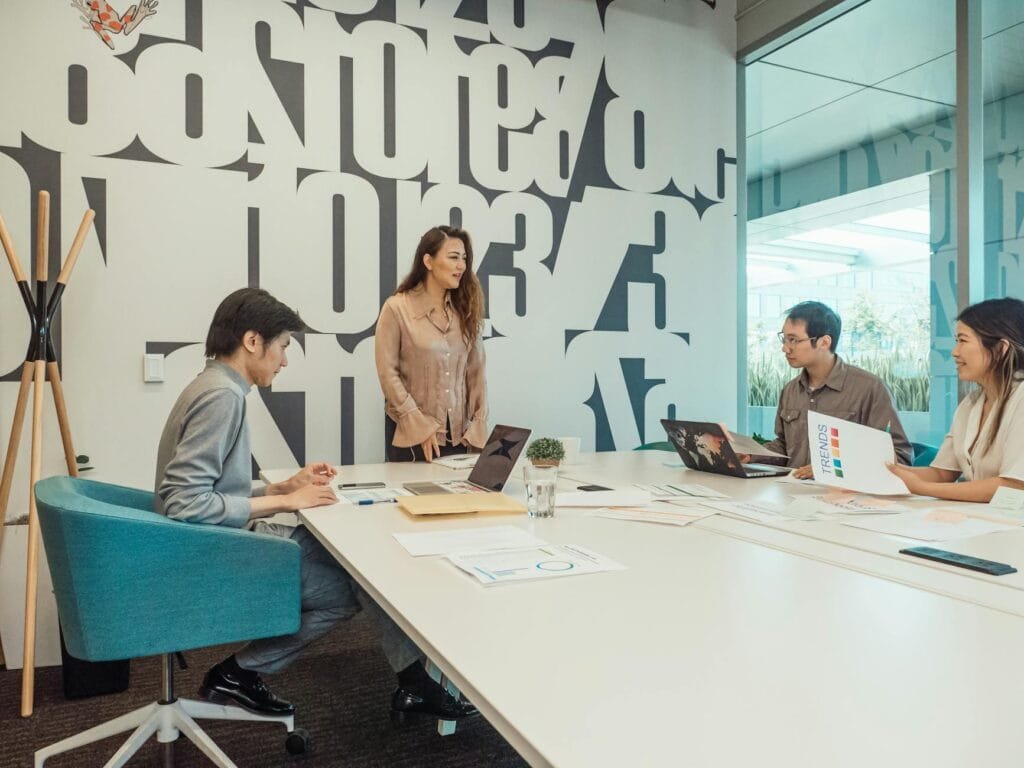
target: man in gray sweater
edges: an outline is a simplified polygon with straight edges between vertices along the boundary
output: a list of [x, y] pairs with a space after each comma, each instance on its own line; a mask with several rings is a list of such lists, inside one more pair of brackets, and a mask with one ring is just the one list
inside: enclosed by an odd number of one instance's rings
[[200, 692], [209, 699], [222, 702], [230, 700], [257, 712], [288, 715], [295, 706], [273, 694], [262, 681], [261, 674], [281, 671], [293, 661], [310, 642], [364, 608], [378, 625], [382, 649], [398, 675], [399, 685], [392, 697], [391, 712], [400, 719], [411, 713], [452, 720], [476, 712], [470, 704], [457, 699], [430, 678], [422, 666], [423, 654], [358, 585], [306, 528], [267, 523], [263, 518], [282, 512], [337, 503], [329, 484], [336, 471], [324, 461], [310, 464], [284, 482], [253, 489], [249, 430], [246, 418], [246, 397], [253, 385], [268, 386], [287, 361], [286, 351], [293, 333], [306, 329], [299, 315], [261, 289], [243, 288], [227, 296], [217, 308], [206, 339], [207, 366], [182, 392], [169, 414], [159, 443], [155, 485], [155, 510], [177, 520], [198, 524], [226, 525], [293, 539], [301, 547], [301, 624], [296, 634], [253, 641], [208, 671]]

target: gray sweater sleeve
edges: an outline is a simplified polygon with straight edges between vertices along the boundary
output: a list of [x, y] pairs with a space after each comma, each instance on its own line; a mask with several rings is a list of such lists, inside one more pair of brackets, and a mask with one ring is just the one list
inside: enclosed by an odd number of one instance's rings
[[250, 519], [251, 505], [248, 496], [227, 495], [214, 490], [225, 472], [225, 459], [237, 441], [244, 417], [244, 402], [230, 389], [216, 389], [203, 394], [189, 407], [173, 455], [168, 463], [157, 491], [163, 502], [165, 515], [180, 521], [244, 527]]

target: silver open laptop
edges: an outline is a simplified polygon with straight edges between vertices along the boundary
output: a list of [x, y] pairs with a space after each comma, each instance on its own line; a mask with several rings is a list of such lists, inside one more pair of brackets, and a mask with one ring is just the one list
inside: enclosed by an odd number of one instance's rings
[[415, 495], [483, 491], [501, 491], [508, 479], [517, 460], [531, 433], [529, 429], [504, 425], [495, 425], [467, 481], [419, 482], [405, 483], [403, 487]]

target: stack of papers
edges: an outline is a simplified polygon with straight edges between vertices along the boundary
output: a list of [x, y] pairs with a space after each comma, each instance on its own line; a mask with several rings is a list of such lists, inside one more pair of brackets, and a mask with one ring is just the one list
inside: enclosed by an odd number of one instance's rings
[[598, 554], [575, 545], [547, 545], [539, 547], [449, 555], [448, 560], [484, 585], [488, 586], [500, 583], [578, 575], [609, 571], [625, 570], [624, 566]]

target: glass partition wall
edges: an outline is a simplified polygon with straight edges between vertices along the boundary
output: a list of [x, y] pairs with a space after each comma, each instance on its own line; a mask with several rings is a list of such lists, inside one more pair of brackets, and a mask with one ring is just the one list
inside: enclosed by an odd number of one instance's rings
[[[958, 311], [957, 160], [957, 0], [871, 0], [849, 3], [838, 16], [775, 49], [752, 54], [743, 63], [747, 211], [745, 237], [748, 361], [748, 430], [771, 435], [779, 390], [796, 372], [787, 366], [776, 338], [788, 306], [813, 298], [832, 306], [844, 319], [838, 354], [882, 377], [893, 392], [911, 440], [935, 446], [942, 439], [958, 402], [957, 380], [951, 357], [954, 318]], [[984, 282], [983, 296], [1024, 295], [1024, 1], [982, 0], [980, 30], [983, 114], [983, 183], [969, 191], [972, 199], [982, 196], [983, 252], [971, 253], [971, 274]]]
[[982, 88], [985, 102], [984, 125], [984, 175], [985, 297], [1014, 296], [1024, 298], [1024, 168], [1024, 3], [1019, 0], [985, 0], [982, 6], [982, 25], [985, 35], [982, 47]]

